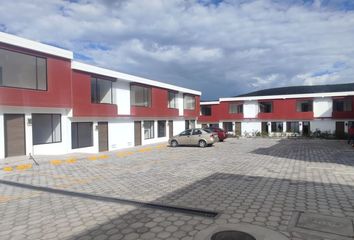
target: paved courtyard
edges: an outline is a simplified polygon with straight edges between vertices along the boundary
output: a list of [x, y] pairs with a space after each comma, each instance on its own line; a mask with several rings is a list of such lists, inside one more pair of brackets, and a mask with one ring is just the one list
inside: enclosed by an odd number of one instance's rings
[[[322, 229], [318, 232], [298, 226], [292, 229], [289, 225], [296, 214], [305, 213], [332, 217], [352, 222], [354, 218], [354, 149], [344, 141], [301, 139], [259, 139], [228, 139], [223, 143], [218, 143], [213, 147], [203, 149], [191, 147], [168, 148], [163, 145], [158, 145], [93, 155], [61, 156], [37, 159], [40, 165], [5, 166], [0, 171], [0, 239], [185, 239], [194, 239], [198, 232], [217, 225], [232, 224], [250, 224], [267, 228], [280, 233], [292, 240], [301, 239], [352, 239], [351, 230], [347, 228], [348, 232], [334, 232], [342, 226], [328, 224], [328, 230]], [[205, 213], [218, 213], [214, 217]], [[199, 213], [193, 209], [204, 210]], [[324, 223], [319, 219], [318, 224]]]

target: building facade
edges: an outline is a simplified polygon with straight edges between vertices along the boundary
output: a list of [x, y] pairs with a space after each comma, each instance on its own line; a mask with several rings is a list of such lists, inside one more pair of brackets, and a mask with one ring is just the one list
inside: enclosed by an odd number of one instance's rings
[[106, 69], [74, 61], [72, 52], [0, 32], [0, 158], [22, 155], [37, 155], [60, 154], [74, 152], [86, 152], [93, 153], [101, 151], [107, 151], [152, 143], [165, 142], [169, 136], [176, 134], [187, 128], [194, 127], [200, 111], [199, 107], [201, 92]]
[[246, 136], [252, 136], [261, 134], [270, 135], [309, 135], [315, 133], [335, 134], [339, 137], [343, 137], [348, 131], [348, 127], [354, 122], [354, 83], [352, 84], [344, 84], [292, 87], [268, 89], [234, 97], [226, 98], [221, 98], [217, 101], [201, 102], [201, 116], [199, 117], [198, 124], [203, 126], [210, 125], [216, 125], [225, 129], [232, 134]]

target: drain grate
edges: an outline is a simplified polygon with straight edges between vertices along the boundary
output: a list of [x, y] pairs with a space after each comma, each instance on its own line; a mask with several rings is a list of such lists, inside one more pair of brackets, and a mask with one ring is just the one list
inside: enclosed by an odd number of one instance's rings
[[292, 217], [288, 228], [292, 231], [323, 237], [339, 239], [347, 240], [348, 239], [353, 239], [354, 235], [353, 222], [351, 219], [330, 216], [312, 213], [300, 212], [295, 212]]
[[249, 234], [239, 231], [221, 231], [216, 233], [215, 233], [211, 236], [210, 240], [256, 240], [256, 238], [255, 238]]
[[0, 184], [8, 185], [10, 186], [23, 188], [32, 190], [45, 192], [73, 197], [77, 197], [94, 200], [106, 202], [117, 203], [137, 206], [142, 207], [150, 208], [167, 211], [177, 212], [186, 214], [199, 216], [211, 218], [215, 218], [219, 213], [211, 211], [201, 209], [181, 207], [172, 205], [168, 205], [155, 203], [138, 201], [134, 200], [105, 196], [93, 194], [78, 192], [52, 188], [39, 186], [9, 181], [4, 180], [0, 180]]

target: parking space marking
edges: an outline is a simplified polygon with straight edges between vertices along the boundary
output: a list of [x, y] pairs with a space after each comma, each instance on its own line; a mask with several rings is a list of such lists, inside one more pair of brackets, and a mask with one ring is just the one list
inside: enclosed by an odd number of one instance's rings
[[18, 165], [16, 166], [16, 170], [26, 170], [32, 168], [32, 164], [20, 164], [22, 165]]
[[70, 158], [66, 160], [65, 161], [65, 162], [70, 164], [78, 162], [77, 161], [77, 159], [75, 158]]
[[62, 160], [52, 160], [49, 162], [53, 165], [61, 165], [62, 164]]
[[7, 171], [8, 172], [13, 171], [13, 167], [9, 166], [5, 166], [7, 167], [3, 167], [3, 171]]

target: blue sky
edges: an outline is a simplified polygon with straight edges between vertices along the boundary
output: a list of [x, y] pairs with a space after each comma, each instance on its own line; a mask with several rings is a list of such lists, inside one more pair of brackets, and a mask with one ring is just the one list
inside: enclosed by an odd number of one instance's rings
[[329, 84], [354, 82], [354, 1], [344, 0], [153, 0], [146, 1], [138, 0], [77, 0], [73, 1], [53, 0], [49, 1], [27, 0], [10, 1], [0, 0], [0, 30], [74, 51], [75, 57], [81, 61], [140, 76], [203, 91], [202, 99], [207, 100], [236, 95], [265, 88], [298, 85]]

